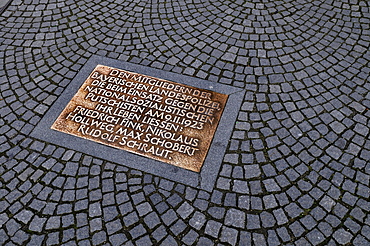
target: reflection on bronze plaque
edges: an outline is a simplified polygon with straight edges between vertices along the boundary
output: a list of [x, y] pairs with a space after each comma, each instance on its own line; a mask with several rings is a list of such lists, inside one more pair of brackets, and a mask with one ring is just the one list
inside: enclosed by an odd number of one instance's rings
[[223, 94], [148, 76], [102, 65], [98, 65], [90, 75], [51, 127], [53, 129], [148, 157], [194, 171], [199, 172], [206, 156], [219, 121], [228, 96]]

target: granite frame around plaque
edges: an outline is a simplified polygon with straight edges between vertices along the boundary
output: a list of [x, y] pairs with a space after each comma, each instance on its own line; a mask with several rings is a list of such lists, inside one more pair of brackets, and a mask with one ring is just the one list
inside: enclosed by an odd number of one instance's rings
[[[209, 191], [213, 189], [237, 117], [242, 102], [244, 98], [245, 93], [244, 89], [221, 84], [157, 69], [131, 63], [93, 55], [87, 62], [47, 112], [31, 133], [31, 136], [40, 140], [80, 152], [115, 163], [131, 168], [136, 169], [177, 182], [194, 187]], [[50, 129], [52, 125], [86, 79], [98, 64], [125, 70], [159, 78], [195, 87], [229, 95], [222, 116], [220, 120], [207, 155], [200, 172], [199, 173], [188, 170], [130, 152], [118, 149], [89, 140]]]

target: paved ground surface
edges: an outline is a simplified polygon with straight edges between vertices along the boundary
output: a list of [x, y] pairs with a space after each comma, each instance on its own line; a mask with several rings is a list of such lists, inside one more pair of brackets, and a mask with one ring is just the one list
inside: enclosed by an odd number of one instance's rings
[[[209, 0], [177, 1], [126, 1], [14, 0], [0, 17], [0, 113], [0, 245], [212, 245], [370, 245], [369, 187], [370, 157], [369, 121], [370, 117], [370, 50], [369, 2], [353, 0], [319, 1], [304, 0], [224, 1]], [[31, 131], [92, 54], [99, 55], [247, 89], [213, 192], [209, 192], [185, 186], [168, 180], [29, 137]]]

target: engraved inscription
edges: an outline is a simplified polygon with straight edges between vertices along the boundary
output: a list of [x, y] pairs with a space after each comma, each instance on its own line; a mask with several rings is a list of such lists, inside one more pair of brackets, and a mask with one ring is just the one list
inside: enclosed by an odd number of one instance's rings
[[51, 128], [60, 131], [148, 157], [194, 171], [199, 172], [204, 161], [228, 97], [227, 95], [222, 94], [136, 73], [101, 65], [98, 65], [90, 75], [54, 123]]

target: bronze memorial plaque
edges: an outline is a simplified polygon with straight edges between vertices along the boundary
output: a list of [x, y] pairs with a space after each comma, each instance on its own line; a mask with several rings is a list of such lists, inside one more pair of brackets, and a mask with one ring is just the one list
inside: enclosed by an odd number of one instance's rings
[[228, 95], [218, 93], [153, 77], [101, 65], [97, 65], [93, 71], [86, 80], [51, 127], [53, 129], [141, 155], [194, 171], [199, 172], [205, 159], [224, 107], [227, 101]]

